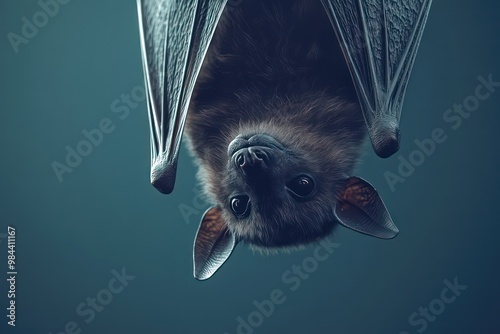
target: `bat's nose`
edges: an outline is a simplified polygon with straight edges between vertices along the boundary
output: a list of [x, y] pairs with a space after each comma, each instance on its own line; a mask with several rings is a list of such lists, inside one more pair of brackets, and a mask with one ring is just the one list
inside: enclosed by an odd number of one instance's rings
[[269, 167], [269, 163], [270, 161], [268, 153], [266, 152], [264, 148], [252, 146], [238, 150], [234, 155], [234, 162], [237, 168], [241, 169], [245, 174], [261, 171]]

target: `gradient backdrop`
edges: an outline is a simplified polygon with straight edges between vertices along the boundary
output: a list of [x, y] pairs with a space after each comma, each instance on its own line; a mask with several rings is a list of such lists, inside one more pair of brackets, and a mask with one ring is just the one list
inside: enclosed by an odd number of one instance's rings
[[[23, 17], [31, 21], [41, 7], [36, 1], [3, 0], [0, 6], [0, 176], [0, 314], [0, 333], [211, 333], [371, 333], [500, 333], [499, 236], [499, 163], [500, 86], [460, 123], [445, 123], [443, 116], [454, 104], [473, 103], [479, 75], [500, 82], [500, 2], [491, 0], [435, 1], [408, 88], [402, 118], [402, 146], [400, 152], [386, 161], [375, 156], [368, 144], [358, 174], [376, 185], [402, 233], [392, 241], [377, 240], [340, 228], [333, 238], [338, 247], [324, 262], [311, 261], [315, 245], [300, 252], [270, 256], [255, 255], [246, 247], [239, 247], [228, 263], [210, 281], [198, 282], [192, 276], [192, 243], [203, 209], [196, 197], [195, 169], [186, 151], [181, 152], [176, 190], [171, 196], [160, 195], [149, 183], [149, 134], [146, 106], [141, 96], [143, 79], [135, 1], [69, 1], [15, 51], [7, 36], [22, 33]], [[399, 156], [407, 160], [417, 147], [414, 141], [428, 139], [435, 128], [442, 128], [447, 137], [410, 175], [391, 189], [383, 173], [398, 173]], [[7, 326], [7, 224], [15, 225], [17, 235], [16, 327]], [[85, 137], [84, 132], [101, 126], [110, 132], [69, 172], [63, 174], [61, 183], [53, 169], [53, 162], [65, 163], [68, 147], [75, 149]], [[268, 299], [275, 288], [282, 291], [284, 302], [260, 315], [256, 304]], [[304, 263], [311, 273], [302, 279], [287, 270]], [[445, 304], [441, 300], [445, 282], [461, 284], [460, 291], [444, 291]], [[121, 282], [113, 279], [123, 271], [130, 276]], [[97, 296], [95, 310], [86, 304]], [[127, 105], [120, 98], [134, 93]], [[193, 213], [186, 219], [180, 209]], [[430, 307], [427, 318], [419, 313]], [[242, 319], [249, 324], [237, 329]], [[296, 283], [283, 281], [283, 274]]]

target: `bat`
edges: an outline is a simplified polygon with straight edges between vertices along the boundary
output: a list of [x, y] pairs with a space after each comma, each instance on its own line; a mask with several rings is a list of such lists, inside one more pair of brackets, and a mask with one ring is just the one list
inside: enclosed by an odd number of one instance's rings
[[237, 244], [243, 242], [263, 251], [290, 249], [321, 240], [340, 225], [364, 234], [385, 239], [394, 238], [399, 231], [375, 188], [365, 180], [351, 175], [360, 155], [363, 143], [368, 135], [377, 155], [385, 159], [398, 151], [400, 142], [399, 123], [406, 88], [431, 5], [430, 0], [190, 0], [137, 0], [151, 139], [151, 183], [161, 192], [167, 194], [173, 191], [182, 136], [186, 129], [187, 145], [199, 168], [198, 175], [205, 194], [213, 204], [203, 215], [195, 240], [193, 253], [194, 277], [199, 280], [209, 279], [229, 257]]

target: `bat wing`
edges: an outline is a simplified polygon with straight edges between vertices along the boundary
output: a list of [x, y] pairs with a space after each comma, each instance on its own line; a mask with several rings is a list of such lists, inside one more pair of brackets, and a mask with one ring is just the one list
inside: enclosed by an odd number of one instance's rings
[[389, 157], [399, 149], [399, 128], [400, 116], [405, 92], [410, 74], [427, 19], [432, 0], [322, 0], [324, 6], [335, 30], [353, 79], [375, 153], [381, 157]]
[[144, 68], [150, 126], [151, 142], [151, 183], [162, 193], [170, 193], [173, 189], [175, 181], [177, 163], [182, 136], [190, 100], [199, 71], [221, 14], [228, 0], [137, 0], [143, 64]]

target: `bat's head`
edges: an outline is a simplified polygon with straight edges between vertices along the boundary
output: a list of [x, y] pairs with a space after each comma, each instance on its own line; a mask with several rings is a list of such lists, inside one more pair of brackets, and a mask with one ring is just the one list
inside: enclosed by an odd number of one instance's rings
[[238, 238], [249, 242], [254, 246], [266, 248], [277, 248], [301, 245], [318, 239], [330, 233], [333, 228], [336, 188], [342, 179], [338, 169], [324, 168], [325, 158], [313, 151], [301, 150], [297, 144], [278, 140], [276, 135], [262, 134], [238, 135], [228, 146], [228, 163], [225, 176], [221, 185], [224, 190], [225, 201], [221, 201], [222, 215], [228, 227]]
[[[385, 208], [376, 191], [367, 183], [358, 179], [349, 178], [345, 171], [350, 169], [350, 160], [344, 157], [348, 153], [338, 150], [331, 152], [327, 149], [323, 150], [315, 137], [293, 140], [294, 133], [286, 134], [268, 127], [266, 133], [238, 135], [229, 145], [227, 153], [228, 162], [225, 175], [220, 186], [224, 190], [220, 199], [221, 217], [237, 239], [246, 241], [257, 247], [268, 249], [299, 246], [322, 238], [329, 234], [339, 221], [347, 202], [356, 208], [374, 204], [377, 210]], [[381, 237], [394, 237], [393, 231], [381, 231], [373, 232], [369, 230], [363, 231]], [[359, 214], [356, 220], [356, 225], [365, 218], [362, 211], [355, 210], [350, 214]]]
[[326, 138], [316, 133], [310, 133], [309, 137], [301, 136], [280, 127], [274, 128], [268, 125], [258, 131], [236, 136], [230, 143], [227, 150], [227, 163], [222, 174], [218, 174], [219, 180], [212, 180], [212, 185], [217, 187], [217, 204], [206, 212], [197, 235], [195, 245], [195, 277], [202, 279], [210, 277], [227, 258], [238, 241], [244, 241], [260, 249], [280, 249], [294, 247], [316, 241], [328, 235], [339, 223], [359, 232], [382, 238], [393, 238], [398, 232], [376, 190], [368, 182], [356, 177], [348, 177], [346, 172], [352, 169], [353, 152], [345, 142], [340, 146], [345, 148], [331, 149], [331, 138]]

